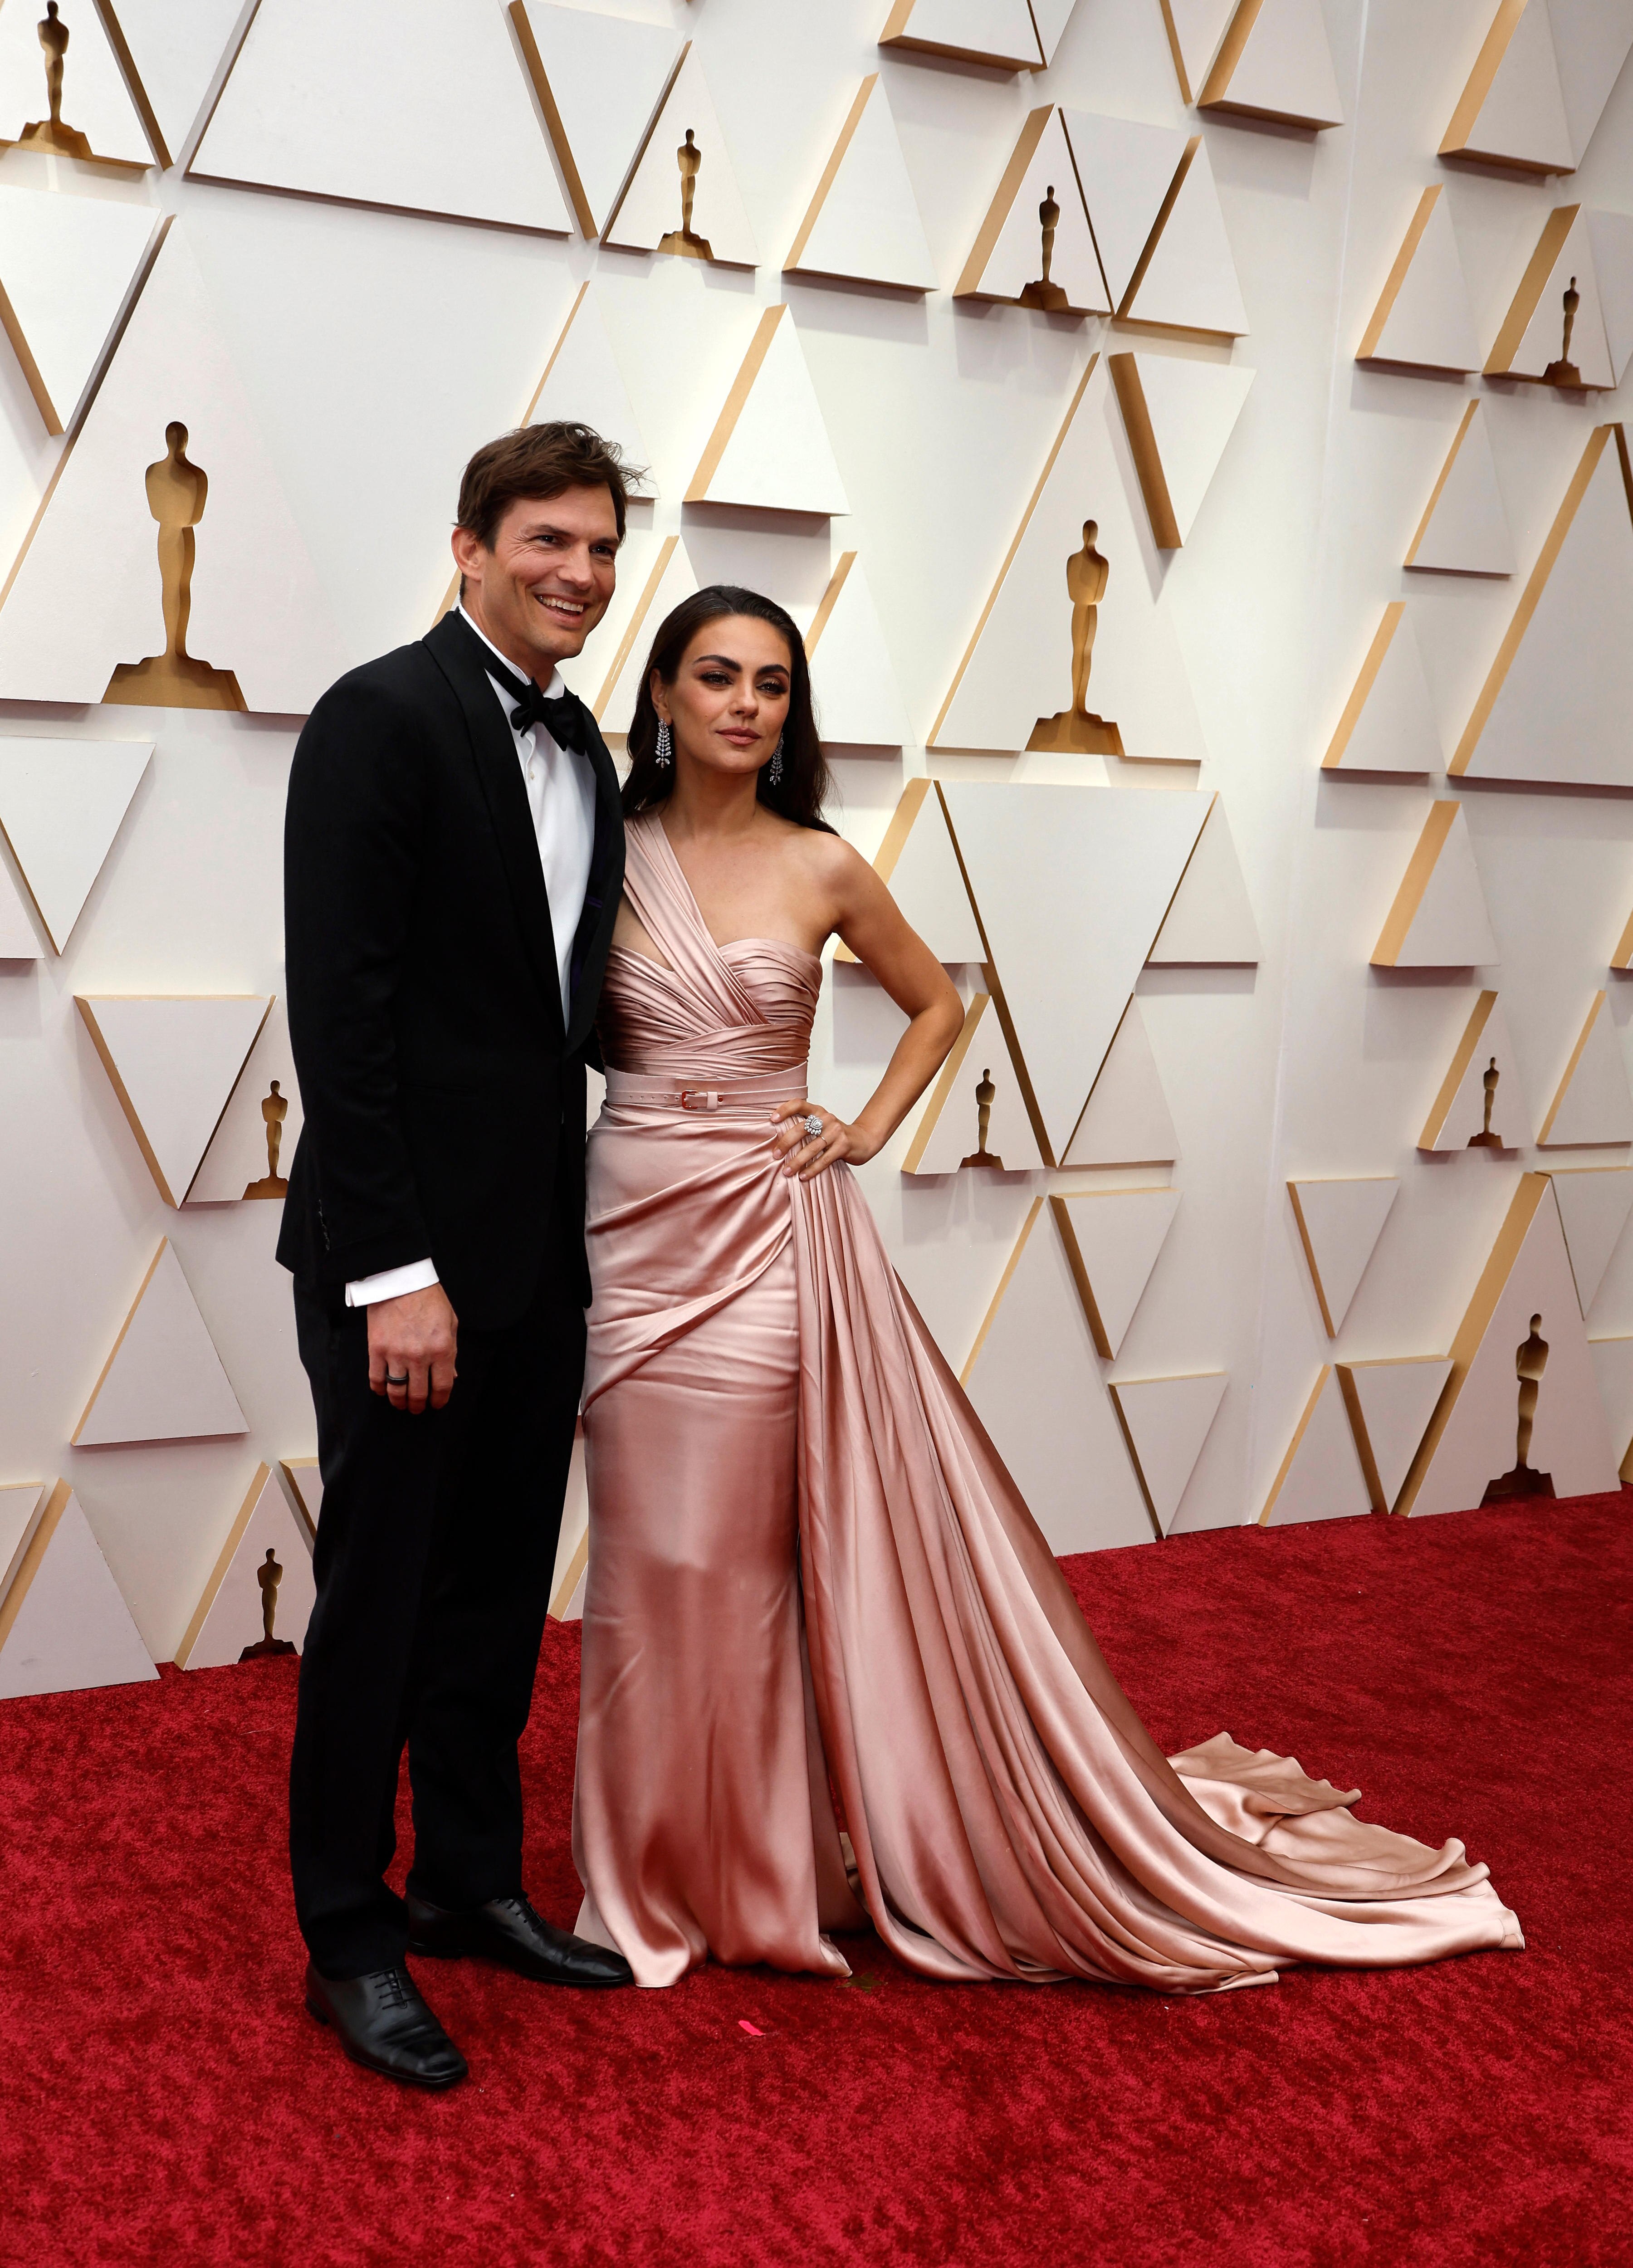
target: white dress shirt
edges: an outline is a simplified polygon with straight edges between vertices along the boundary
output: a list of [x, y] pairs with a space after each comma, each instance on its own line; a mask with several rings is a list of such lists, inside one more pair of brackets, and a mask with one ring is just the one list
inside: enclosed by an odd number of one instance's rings
[[[576, 749], [561, 747], [541, 725], [519, 731], [510, 721], [514, 697], [497, 676], [488, 677], [511, 732], [532, 816], [551, 917], [564, 1024], [570, 1016], [571, 952], [585, 905], [593, 849], [596, 787], [591, 761]], [[428, 1287], [438, 1281], [435, 1263], [429, 1257], [347, 1283], [346, 1304], [356, 1307]], [[474, 632], [513, 675], [515, 666], [486, 638], [462, 607], [457, 609]], [[566, 689], [558, 672], [554, 672], [544, 695], [555, 698]]]

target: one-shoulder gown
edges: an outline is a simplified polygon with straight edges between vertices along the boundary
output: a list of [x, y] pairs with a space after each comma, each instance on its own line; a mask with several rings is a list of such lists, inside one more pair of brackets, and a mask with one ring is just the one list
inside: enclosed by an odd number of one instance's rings
[[1217, 1736], [1174, 1758], [1161, 1755], [1114, 1680], [1029, 1511], [890, 1265], [860, 1189], [842, 1163], [807, 1184], [781, 1174], [769, 1113], [801, 1095], [821, 964], [787, 942], [712, 940], [657, 815], [630, 824], [625, 894], [662, 958], [614, 949], [600, 1022], [609, 1093], [589, 1143], [590, 1329], [585, 1417], [591, 1511], [574, 1830], [583, 1934], [621, 1949], [642, 1985], [669, 1985], [706, 1959], [845, 1975], [833, 1933], [869, 1925], [908, 1966], [938, 1979], [1100, 1980], [1188, 1993], [1270, 1981], [1286, 1965], [1389, 1966], [1523, 1943], [1518, 1923], [1455, 1840], [1437, 1850], [1353, 1816], [1357, 1795], [1306, 1778], [1296, 1762]]

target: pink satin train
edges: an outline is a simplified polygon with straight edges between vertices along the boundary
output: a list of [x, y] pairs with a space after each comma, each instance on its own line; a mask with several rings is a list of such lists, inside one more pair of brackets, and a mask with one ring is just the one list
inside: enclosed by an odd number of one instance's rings
[[1357, 1798], [1224, 1734], [1171, 1760], [1161, 1756], [1116, 1683], [1025, 1504], [894, 1274], [855, 1179], [842, 1164], [806, 1185], [780, 1174], [769, 1117], [775, 1102], [801, 1095], [820, 963], [778, 940], [712, 941], [656, 816], [630, 825], [626, 896], [662, 957], [614, 951], [600, 1012], [609, 1097], [590, 1141], [589, 1232], [594, 1291], [585, 1408], [592, 1511], [573, 1849], [585, 1893], [579, 1932], [622, 1950], [643, 1985], [670, 1984], [706, 1959], [845, 1975], [832, 1933], [869, 1926], [911, 1968], [942, 1979], [1092, 1979], [1189, 1993], [1272, 1981], [1285, 1965], [1391, 1966], [1524, 1942], [1481, 1866], [1353, 1817]]

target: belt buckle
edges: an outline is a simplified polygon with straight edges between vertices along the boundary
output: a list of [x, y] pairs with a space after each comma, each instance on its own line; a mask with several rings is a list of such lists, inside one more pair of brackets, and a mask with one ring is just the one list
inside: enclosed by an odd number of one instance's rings
[[681, 1109], [687, 1111], [714, 1111], [719, 1105], [718, 1091], [695, 1088], [680, 1089], [680, 1102]]

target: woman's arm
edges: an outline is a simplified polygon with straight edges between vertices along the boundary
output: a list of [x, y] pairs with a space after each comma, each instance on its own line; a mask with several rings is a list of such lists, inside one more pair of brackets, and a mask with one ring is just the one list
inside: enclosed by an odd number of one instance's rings
[[[939, 1070], [963, 1025], [964, 1012], [960, 995], [928, 947], [904, 920], [892, 896], [872, 866], [850, 847], [833, 839], [824, 880], [833, 890], [834, 929], [909, 1020], [879, 1086], [855, 1121], [847, 1123], [817, 1104], [790, 1101], [773, 1115], [785, 1123], [778, 1138], [788, 1161], [784, 1170], [811, 1180], [841, 1158], [863, 1164], [883, 1148]], [[800, 1121], [815, 1115], [824, 1122], [821, 1137], [806, 1136]]]

